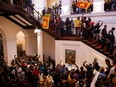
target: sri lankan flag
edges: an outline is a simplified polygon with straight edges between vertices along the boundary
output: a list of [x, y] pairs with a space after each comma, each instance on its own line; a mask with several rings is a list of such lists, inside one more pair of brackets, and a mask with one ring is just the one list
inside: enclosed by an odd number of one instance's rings
[[89, 2], [78, 2], [77, 5], [77, 7], [84, 9], [88, 9], [88, 7], [92, 4]]
[[42, 26], [44, 29], [48, 29], [49, 27], [50, 14], [45, 14], [42, 20]]

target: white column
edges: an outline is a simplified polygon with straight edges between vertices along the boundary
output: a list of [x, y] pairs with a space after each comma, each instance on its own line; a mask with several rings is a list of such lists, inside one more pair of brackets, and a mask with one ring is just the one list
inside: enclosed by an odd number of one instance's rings
[[61, 15], [63, 16], [64, 15], [70, 15], [71, 11], [71, 4], [72, 4], [71, 0], [62, 0], [62, 11]]
[[13, 58], [14, 60], [14, 55], [17, 55], [16, 40], [16, 38], [7, 38], [6, 40], [6, 44], [7, 50], [6, 48], [7, 55], [7, 59], [5, 59], [7, 63], [7, 65], [10, 65], [12, 60]]
[[37, 29], [33, 32], [37, 33], [37, 45], [38, 57], [40, 54], [40, 58], [39, 61], [43, 62], [43, 39], [42, 34], [43, 36], [42, 31], [43, 30]]
[[93, 12], [91, 13], [104, 13], [105, 12], [104, 9], [104, 0], [94, 0], [93, 5]]

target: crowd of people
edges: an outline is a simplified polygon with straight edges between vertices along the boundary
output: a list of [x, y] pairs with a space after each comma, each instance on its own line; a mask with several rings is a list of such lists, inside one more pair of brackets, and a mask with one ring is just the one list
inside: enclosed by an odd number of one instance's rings
[[112, 27], [108, 32], [107, 25], [104, 25], [103, 29], [101, 29], [102, 24], [103, 26], [103, 21], [101, 20], [100, 19], [97, 23], [93, 22], [91, 18], [89, 17], [84, 17], [84, 14], [82, 17], [78, 17], [74, 19], [70, 19], [70, 18], [63, 19], [59, 16], [53, 16], [52, 18], [52, 15], [50, 21], [49, 25], [49, 28], [51, 32], [54, 31], [56, 33], [61, 37], [69, 37], [74, 36], [78, 38], [82, 38], [90, 40], [90, 42], [94, 40], [95, 42], [96, 43], [100, 45], [101, 47], [101, 48], [106, 50], [112, 54], [114, 50], [115, 41], [115, 37], [114, 33], [115, 27]]
[[62, 8], [61, 9], [62, 5], [62, 2], [60, 0], [59, 3], [54, 3], [56, 4], [51, 7], [52, 8], [48, 7], [47, 10], [44, 6], [44, 9], [42, 11], [42, 16], [44, 16], [44, 14], [51, 14], [51, 16], [60, 16]]
[[[30, 14], [34, 15], [33, 11], [34, 12], [33, 10], [34, 6], [34, 4], [32, 4], [32, 0], [1, 0], [8, 3], [12, 3], [13, 5], [17, 5], [22, 7], [29, 12], [30, 12]], [[78, 0], [72, 0], [71, 13], [75, 13], [73, 14], [77, 13], [90, 12], [94, 11], [93, 10], [93, 0], [82, 0], [82, 1], [86, 2], [84, 1], [89, 2], [91, 3], [91, 4], [88, 9], [86, 9], [78, 8], [77, 3], [81, 1], [81, 0], [80, 1]], [[107, 11], [115, 11], [116, 9], [116, 1], [114, 0], [104, 0], [104, 10]], [[53, 8], [46, 8], [48, 9], [44, 8], [42, 12], [44, 14], [46, 10], [50, 10], [49, 11], [53, 10], [54, 15], [55, 13], [60, 14], [61, 14], [62, 6], [62, 1], [59, 1], [59, 3], [54, 3], [56, 4], [51, 7]]]
[[[46, 58], [43, 55], [43, 63], [40, 61], [38, 56], [28, 56], [24, 54], [17, 57], [11, 62], [11, 66], [7, 66], [6, 64], [2, 58], [0, 60], [0, 87], [115, 87], [116, 85], [116, 60], [114, 56], [114, 60], [112, 65], [107, 57], [105, 61], [107, 67], [103, 67], [99, 65], [99, 63], [96, 58], [94, 59], [93, 63], [91, 63], [87, 64], [87, 61], [84, 61], [83, 65], [80, 67], [76, 66], [79, 64], [74, 64], [76, 67], [76, 69], [68, 70], [68, 67], [65, 66], [60, 63], [56, 66], [55, 65], [55, 61], [50, 58], [51, 57]], [[55, 31], [57, 33], [62, 37], [63, 36], [75, 36], [78, 38], [83, 38], [92, 40], [93, 39], [99, 44], [101, 44], [103, 48], [110, 52], [112, 54], [116, 55], [116, 46], [114, 46], [115, 42], [115, 38], [114, 33], [115, 28], [113, 27], [112, 26], [111, 30], [107, 31], [107, 24], [106, 26], [105, 24], [103, 29], [101, 29], [102, 24], [103, 26], [103, 21], [100, 20], [96, 23], [94, 23], [90, 17], [84, 17], [84, 14], [82, 17], [78, 17], [75, 19], [66, 18], [65, 20], [62, 19], [59, 14], [61, 13], [61, 5], [57, 5], [57, 2], [53, 8], [54, 9], [49, 8], [47, 11], [44, 7], [44, 10], [42, 11], [43, 15], [42, 13], [43, 17], [45, 13], [49, 13], [51, 14], [50, 23], [50, 29], [51, 31]], [[14, 1], [19, 1], [17, 0], [13, 0], [14, 2], [12, 3], [16, 4], [20, 4]], [[25, 8], [28, 9], [28, 7]]]
[[[42, 80], [41, 76], [43, 76], [43, 74], [47, 76], [49, 72], [50, 73], [52, 68], [53, 71], [54, 65], [55, 67], [54, 62], [50, 57], [46, 58], [44, 57], [43, 63], [39, 61], [40, 56], [38, 57], [37, 55], [33, 56], [27, 56], [24, 54], [16, 57], [15, 55], [15, 57], [11, 62], [11, 66], [7, 66], [6, 63], [5, 63], [3, 58], [0, 59], [0, 87], [42, 87], [39, 85], [41, 82], [41, 78]], [[47, 85], [46, 87], [48, 87]]]
[[79, 67], [77, 65], [79, 64], [74, 64], [76, 68], [74, 68], [70, 70], [64, 64], [63, 66], [60, 60], [60, 63], [55, 66], [55, 61], [51, 59], [50, 55], [47, 59], [44, 55], [43, 58], [43, 63], [40, 61], [39, 60], [40, 56], [34, 55], [36, 56], [28, 56], [24, 54], [25, 55], [15, 57], [11, 62], [11, 66], [6, 66], [6, 64], [2, 58], [0, 60], [0, 87], [115, 87], [116, 85], [116, 60], [114, 59], [115, 60], [111, 63], [110, 59], [108, 58], [105, 59], [106, 67], [102, 66], [100, 66], [99, 62], [96, 57], [92, 63], [87, 63], [87, 61], [84, 61], [83, 65]]

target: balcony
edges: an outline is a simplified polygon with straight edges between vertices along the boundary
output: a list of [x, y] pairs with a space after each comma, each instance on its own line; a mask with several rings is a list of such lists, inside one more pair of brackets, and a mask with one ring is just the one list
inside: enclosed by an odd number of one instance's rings
[[12, 5], [12, 4], [0, 1], [0, 16], [2, 16], [8, 19], [21, 27], [25, 29], [35, 29], [35, 26], [39, 26], [41, 24], [36, 20], [35, 19], [35, 18], [21, 7], [20, 6]]

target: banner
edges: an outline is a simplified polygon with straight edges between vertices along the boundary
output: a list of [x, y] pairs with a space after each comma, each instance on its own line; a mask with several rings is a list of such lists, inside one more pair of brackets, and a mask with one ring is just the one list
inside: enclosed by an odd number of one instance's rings
[[77, 5], [77, 7], [84, 9], [88, 9], [91, 4], [90, 2], [78, 2]]
[[48, 29], [49, 27], [50, 14], [45, 14], [42, 20], [42, 26], [44, 29]]

